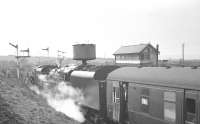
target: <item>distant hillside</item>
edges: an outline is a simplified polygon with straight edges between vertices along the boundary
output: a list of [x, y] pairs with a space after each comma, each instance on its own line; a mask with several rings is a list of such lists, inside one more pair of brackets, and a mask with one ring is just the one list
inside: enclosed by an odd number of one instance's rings
[[[200, 60], [198, 59], [194, 59], [196, 60], [185, 60], [184, 62], [184, 66], [200, 66]], [[182, 66], [183, 64], [181, 60], [170, 60], [166, 63], [169, 65]]]
[[0, 56], [0, 61], [11, 61], [15, 60], [15, 57], [10, 55], [11, 56]]
[[[27, 62], [33, 64], [31, 65], [36, 65], [51, 64], [56, 64], [57, 62], [57, 58], [55, 57], [29, 57], [31, 58], [26, 58], [26, 60]], [[114, 59], [108, 58], [98, 58], [94, 60], [89, 60], [88, 63], [95, 64], [112, 64], [114, 63]], [[81, 62], [82, 61], [78, 61], [71, 59], [73, 58], [65, 58], [63, 62], [63, 65], [70, 64], [80, 64]], [[0, 61], [16, 61], [16, 58], [13, 56], [0, 56]]]
[[[52, 64], [56, 64], [57, 62], [57, 58], [55, 57], [29, 57], [31, 58], [26, 58], [26, 61], [32, 65], [37, 65]], [[87, 63], [99, 65], [106, 64], [114, 64], [114, 59], [112, 58], [98, 58], [94, 60], [89, 60]], [[168, 60], [163, 63], [164, 62], [160, 60], [161, 65], [162, 64], [166, 64], [172, 66], [182, 66], [182, 64], [181, 60], [173, 59], [169, 59], [171, 60]], [[200, 66], [200, 59], [195, 59], [191, 60], [186, 60], [185, 59], [184, 66]], [[76, 64], [80, 64], [81, 62], [82, 61], [78, 61], [71, 59], [73, 58], [65, 58], [62, 64], [62, 65], [73, 64], [71, 63]], [[16, 61], [15, 57], [13, 56], [0, 56], [0, 61]]]

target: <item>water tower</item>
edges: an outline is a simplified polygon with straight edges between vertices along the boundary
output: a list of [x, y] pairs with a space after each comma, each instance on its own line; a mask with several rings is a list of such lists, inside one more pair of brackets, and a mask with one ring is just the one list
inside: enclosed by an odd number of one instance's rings
[[73, 59], [76, 60], [81, 60], [83, 65], [86, 65], [87, 64], [87, 60], [91, 60], [96, 59], [96, 45], [94, 44], [76, 44], [74, 45], [73, 46]]

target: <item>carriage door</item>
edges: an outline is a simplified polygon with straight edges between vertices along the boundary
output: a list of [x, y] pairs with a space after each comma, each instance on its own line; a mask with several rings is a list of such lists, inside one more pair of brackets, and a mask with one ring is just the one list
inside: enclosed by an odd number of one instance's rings
[[185, 95], [185, 124], [199, 124], [198, 113], [199, 113], [198, 100], [198, 96], [199, 98], [198, 92], [194, 91], [186, 90]]
[[99, 98], [100, 109], [100, 113], [102, 117], [106, 117], [107, 115], [107, 103], [105, 95], [106, 97], [106, 81], [99, 81], [99, 96], [100, 100]]
[[123, 123], [128, 122], [128, 83], [124, 82], [120, 82], [120, 117], [119, 121]]
[[113, 82], [113, 98], [112, 96], [113, 100], [113, 120], [119, 122], [120, 108], [120, 93], [119, 82]]

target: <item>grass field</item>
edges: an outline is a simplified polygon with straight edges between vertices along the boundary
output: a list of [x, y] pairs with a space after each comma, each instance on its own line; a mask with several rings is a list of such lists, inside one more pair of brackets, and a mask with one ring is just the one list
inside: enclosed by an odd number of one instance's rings
[[51, 107], [49, 106], [44, 98], [36, 94], [36, 93], [29, 89], [24, 80], [26, 75], [26, 73], [30, 71], [32, 66], [27, 60], [21, 60], [21, 66], [20, 70], [21, 74], [20, 79], [17, 78], [17, 70], [16, 72], [17, 65], [15, 61], [11, 59], [7, 60], [1, 60], [0, 63], [0, 124], [78, 124], [78, 122], [71, 119], [65, 115], [61, 113], [56, 111]]

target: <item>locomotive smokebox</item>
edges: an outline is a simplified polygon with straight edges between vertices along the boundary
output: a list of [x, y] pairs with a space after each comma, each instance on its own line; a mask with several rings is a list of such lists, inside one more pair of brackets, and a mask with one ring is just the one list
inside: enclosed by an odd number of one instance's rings
[[76, 60], [82, 60], [82, 63], [85, 64], [86, 64], [87, 60], [91, 60], [96, 59], [96, 45], [94, 44], [76, 44], [74, 45], [73, 46], [73, 59]]

